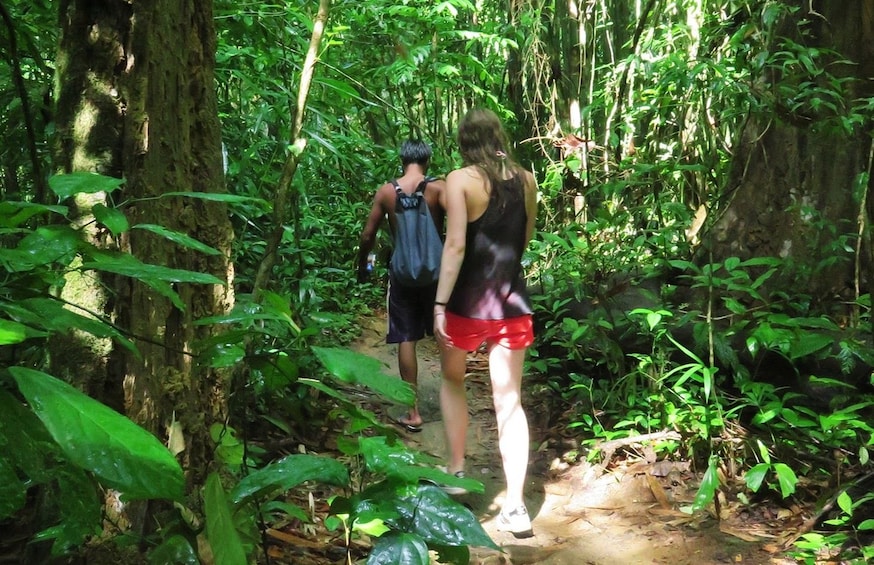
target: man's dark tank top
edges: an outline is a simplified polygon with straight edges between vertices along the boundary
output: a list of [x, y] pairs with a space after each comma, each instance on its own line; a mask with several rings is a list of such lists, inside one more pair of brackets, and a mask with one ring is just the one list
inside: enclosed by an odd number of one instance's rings
[[532, 312], [522, 270], [521, 259], [526, 243], [526, 231], [527, 217], [522, 177], [517, 175], [492, 188], [487, 209], [477, 220], [468, 223], [465, 254], [455, 286], [446, 309], [455, 314], [473, 319], [498, 320], [521, 316]]

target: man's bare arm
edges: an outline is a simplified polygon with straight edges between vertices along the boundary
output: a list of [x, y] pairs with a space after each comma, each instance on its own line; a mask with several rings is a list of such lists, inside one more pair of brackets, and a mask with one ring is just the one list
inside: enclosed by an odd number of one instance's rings
[[357, 267], [357, 276], [360, 283], [367, 279], [367, 259], [375, 244], [378, 231], [387, 213], [387, 209], [385, 201], [385, 185], [376, 192], [368, 218], [360, 237]]

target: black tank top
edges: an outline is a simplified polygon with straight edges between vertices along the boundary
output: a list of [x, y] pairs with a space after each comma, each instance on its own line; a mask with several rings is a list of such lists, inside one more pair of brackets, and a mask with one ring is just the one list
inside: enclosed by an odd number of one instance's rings
[[522, 177], [517, 175], [492, 188], [487, 209], [478, 219], [468, 223], [465, 254], [455, 286], [446, 309], [455, 314], [473, 319], [500, 320], [532, 313], [522, 270], [521, 259], [526, 243], [526, 231], [527, 217]]

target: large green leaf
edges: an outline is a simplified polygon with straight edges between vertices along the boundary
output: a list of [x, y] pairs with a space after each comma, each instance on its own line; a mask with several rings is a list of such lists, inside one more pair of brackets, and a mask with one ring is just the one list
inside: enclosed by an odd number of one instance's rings
[[288, 490], [308, 480], [313, 480], [328, 484], [343, 486], [347, 485], [349, 481], [348, 471], [341, 463], [332, 458], [301, 454], [294, 454], [288, 456], [246, 476], [236, 485], [231, 494], [231, 499], [235, 504], [239, 504], [254, 496], [280, 490]]
[[180, 535], [173, 535], [165, 540], [149, 553], [148, 560], [150, 564], [157, 565], [164, 565], [168, 564], [179, 565], [200, 565], [201, 562], [190, 542], [184, 537]]
[[267, 321], [280, 320], [281, 318], [274, 313], [258, 312], [251, 312], [236, 305], [232, 312], [225, 314], [200, 318], [193, 322], [197, 325], [214, 325], [225, 324], [223, 325], [238, 324], [247, 327], [257, 326], [256, 321]]
[[431, 467], [414, 466], [406, 469], [398, 469], [400, 475], [404, 480], [409, 481], [414, 478], [417, 480], [424, 480], [431, 483], [463, 488], [472, 493], [484, 493], [484, 483], [471, 478], [460, 478], [439, 469]]
[[63, 216], [68, 212], [67, 206], [48, 206], [29, 202], [13, 201], [0, 203], [0, 227], [8, 228], [17, 227], [21, 225], [35, 215], [45, 213], [54, 213]]
[[124, 183], [123, 179], [114, 178], [94, 173], [84, 172], [75, 172], [73, 173], [53, 176], [49, 178], [48, 183], [51, 190], [62, 200], [75, 194], [81, 193], [90, 194], [101, 192], [105, 192], [109, 193], [117, 189]]
[[789, 355], [792, 360], [797, 360], [821, 351], [832, 346], [836, 341], [834, 337], [824, 334], [808, 331], [804, 331], [791, 342], [789, 351]]
[[297, 378], [297, 383], [311, 387], [316, 390], [339, 401], [342, 413], [348, 420], [347, 432], [349, 435], [338, 438], [338, 446], [346, 455], [360, 454], [358, 441], [359, 435], [354, 435], [361, 431], [375, 428], [383, 430], [387, 433], [397, 436], [398, 430], [392, 427], [387, 427], [375, 413], [356, 404], [342, 391], [332, 388], [330, 384], [315, 379]]
[[78, 466], [93, 473], [105, 484], [120, 491], [129, 499], [155, 498], [181, 500], [184, 493], [184, 479], [181, 467], [171, 453], [151, 434], [108, 407], [82, 393], [68, 384], [42, 372], [20, 367], [10, 367], [9, 371], [15, 379], [21, 392], [68, 459]]
[[382, 492], [378, 489], [367, 494], [372, 500], [374, 497], [382, 499], [379, 506], [383, 508], [390, 507], [391, 511], [385, 518], [385, 522], [397, 530], [414, 533], [420, 536], [429, 544], [452, 546], [473, 546], [500, 549], [485, 531], [475, 515], [466, 507], [453, 499], [437, 486], [426, 484], [420, 484], [413, 490], [402, 490], [391, 493]]
[[322, 77], [320, 77], [314, 81], [316, 84], [320, 84], [335, 91], [341, 98], [352, 98], [364, 101], [360, 96], [355, 86], [348, 82]]
[[424, 479], [430, 483], [462, 487], [471, 492], [484, 493], [484, 487], [481, 482], [470, 478], [459, 478], [434, 467], [434, 458], [410, 449], [401, 442], [390, 444], [381, 436], [374, 437], [361, 437], [359, 441], [360, 449], [359, 453], [363, 456], [367, 468], [373, 472], [391, 477], [396, 477], [406, 483], [415, 484]]
[[224, 193], [212, 193], [181, 191], [169, 192], [161, 194], [162, 197], [180, 196], [203, 200], [233, 204], [251, 204], [264, 211], [269, 211], [272, 207], [269, 201], [259, 198], [242, 196]]
[[17, 271], [28, 271], [37, 266], [46, 265], [56, 262], [68, 262], [77, 251], [81, 243], [81, 238], [80, 234], [68, 226], [60, 225], [52, 225], [39, 228], [26, 236], [20, 241], [15, 249], [4, 250], [2, 254], [3, 261], [9, 265], [10, 270]]
[[406, 405], [412, 405], [415, 401], [415, 392], [409, 384], [398, 378], [389, 376], [382, 372], [383, 365], [376, 359], [347, 349], [314, 347], [312, 349], [321, 362], [331, 374], [343, 382], [365, 386], [387, 399]]
[[95, 218], [99, 222], [112, 232], [113, 235], [117, 236], [129, 229], [129, 223], [125, 215], [119, 210], [115, 208], [110, 208], [103, 204], [98, 203], [91, 208]]
[[33, 298], [20, 300], [13, 304], [0, 303], [0, 310], [4, 311], [11, 317], [29, 326], [43, 328], [51, 332], [64, 333], [74, 329], [86, 332], [97, 337], [107, 337], [115, 340], [131, 351], [136, 352], [134, 344], [112, 326], [94, 318], [82, 315], [68, 308], [60, 300], [49, 298]]
[[104, 271], [139, 279], [153, 279], [166, 282], [212, 284], [224, 285], [223, 281], [210, 274], [155, 265], [147, 264], [128, 254], [95, 253], [91, 260], [83, 264], [84, 268]]
[[206, 529], [207, 538], [212, 549], [215, 565], [243, 565], [248, 563], [247, 557], [239, 535], [234, 525], [230, 508], [227, 502], [226, 495], [217, 473], [211, 473], [207, 479], [204, 494]]
[[394, 532], [378, 537], [366, 562], [368, 565], [429, 565], [430, 559], [427, 545], [421, 537], [415, 534], [399, 532]]
[[140, 279], [145, 284], [154, 290], [160, 295], [166, 297], [179, 311], [186, 312], [186, 307], [178, 293], [174, 290], [172, 285], [165, 281], [152, 278]]
[[7, 345], [19, 343], [25, 340], [27, 334], [25, 326], [19, 323], [10, 320], [0, 319], [0, 345]]
[[182, 246], [190, 248], [208, 255], [220, 255], [221, 252], [210, 246], [203, 243], [198, 240], [187, 235], [176, 231], [170, 230], [162, 226], [153, 224], [137, 224], [132, 228], [145, 230], [154, 233]]

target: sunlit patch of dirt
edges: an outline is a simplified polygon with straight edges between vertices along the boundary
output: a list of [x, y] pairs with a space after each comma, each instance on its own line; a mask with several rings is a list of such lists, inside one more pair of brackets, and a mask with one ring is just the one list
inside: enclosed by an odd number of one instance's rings
[[[806, 518], [801, 508], [750, 507], [722, 497], [718, 516], [702, 512], [691, 514], [683, 510], [692, 503], [700, 480], [688, 462], [656, 461], [644, 446], [618, 450], [606, 466], [584, 463], [567, 464], [562, 461], [570, 442], [565, 421], [549, 426], [548, 402], [525, 393], [524, 403], [530, 420], [532, 445], [526, 500], [533, 521], [534, 537], [520, 540], [495, 528], [494, 519], [501, 506], [503, 481], [485, 357], [475, 353], [470, 359], [468, 385], [471, 422], [468, 432], [467, 475], [483, 482], [486, 492], [459, 497], [480, 519], [483, 526], [502, 551], [472, 548], [472, 563], [484, 565], [510, 564], [595, 565], [691, 565], [733, 563], [754, 564], [787, 564], [795, 562], [780, 556], [791, 533]], [[291, 524], [271, 531], [271, 556], [275, 563], [317, 564], [346, 562], [347, 543], [342, 534], [325, 532], [323, 528], [305, 524]], [[419, 342], [419, 399], [424, 423], [422, 433], [404, 434], [407, 444], [440, 457], [443, 452], [443, 435], [439, 407], [439, 354], [433, 339]], [[384, 343], [385, 320], [378, 317], [363, 320], [363, 333], [351, 348], [382, 360], [388, 374], [396, 374], [396, 349]], [[364, 562], [369, 548], [368, 539], [348, 541], [352, 562]], [[380, 404], [375, 400], [371, 409], [388, 419], [404, 409]], [[314, 507], [314, 515], [325, 515], [326, 507]], [[307, 500], [298, 503], [306, 508]]]

